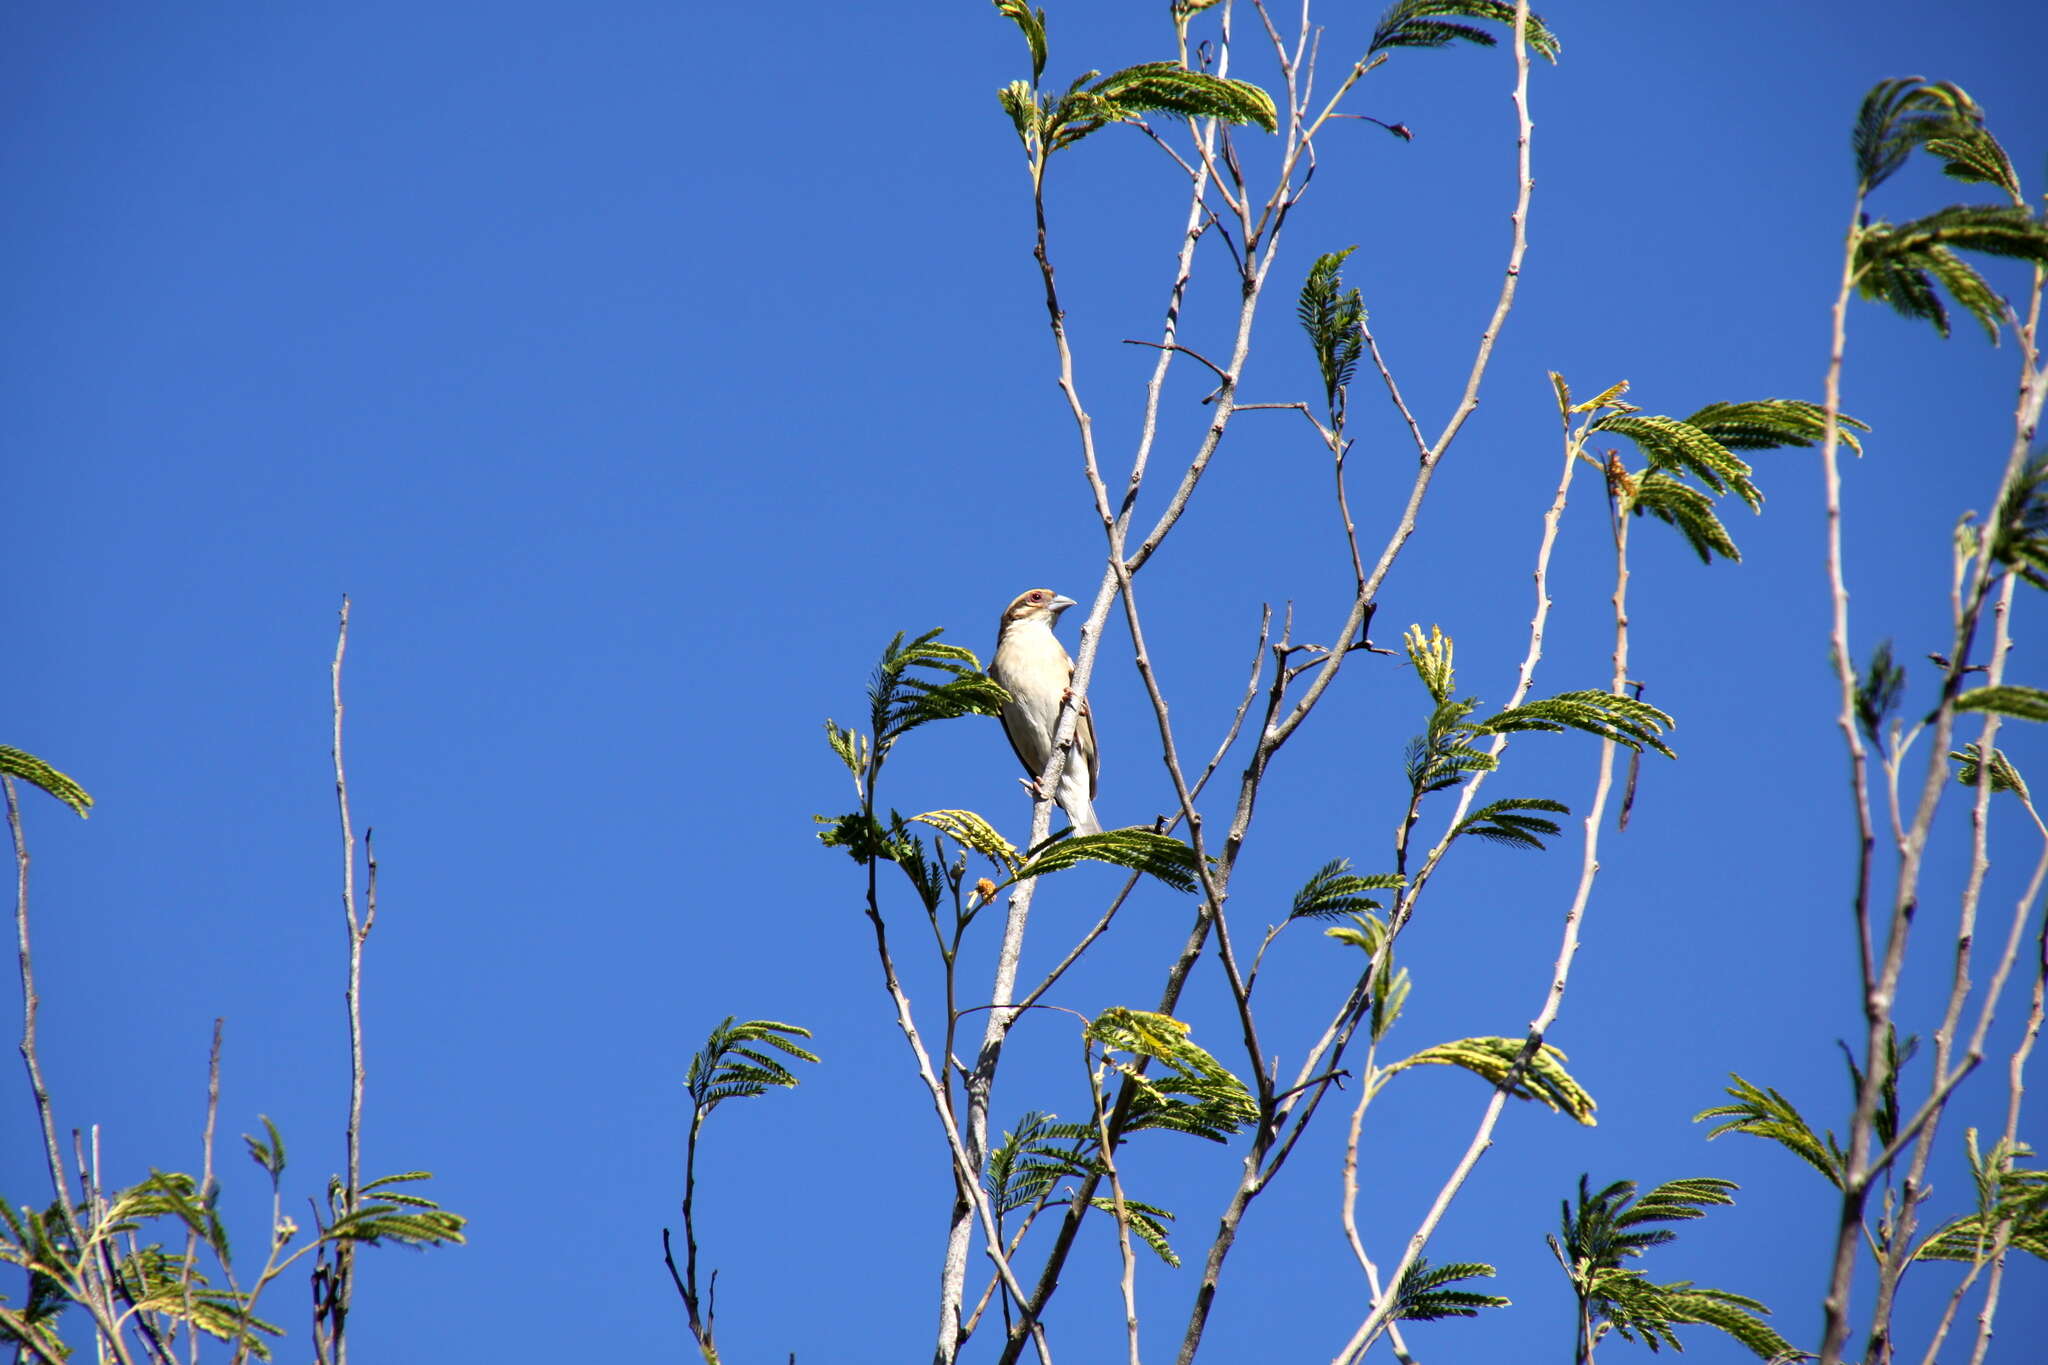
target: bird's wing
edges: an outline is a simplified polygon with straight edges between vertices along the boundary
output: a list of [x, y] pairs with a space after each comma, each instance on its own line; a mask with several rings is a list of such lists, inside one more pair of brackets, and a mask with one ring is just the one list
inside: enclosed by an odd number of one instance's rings
[[1077, 730], [1078, 746], [1087, 763], [1090, 782], [1089, 794], [1092, 801], [1099, 791], [1099, 753], [1090, 705], [1084, 700], [1081, 705]]
[[1000, 718], [1006, 738], [1024, 770], [1034, 781], [1038, 776], [1038, 770], [1033, 767], [1017, 737], [1018, 729], [1030, 723], [1021, 713], [1021, 709], [1012, 703], [1003, 707]]

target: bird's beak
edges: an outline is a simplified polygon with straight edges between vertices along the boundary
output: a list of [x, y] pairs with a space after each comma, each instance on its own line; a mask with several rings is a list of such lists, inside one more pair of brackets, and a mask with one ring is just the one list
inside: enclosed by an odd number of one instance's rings
[[1052, 611], [1057, 614], [1077, 605], [1076, 600], [1063, 596], [1056, 596], [1050, 606]]

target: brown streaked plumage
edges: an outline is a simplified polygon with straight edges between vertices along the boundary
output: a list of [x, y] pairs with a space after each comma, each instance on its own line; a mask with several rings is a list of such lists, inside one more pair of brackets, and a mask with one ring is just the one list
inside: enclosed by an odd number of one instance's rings
[[[1073, 662], [1052, 632], [1060, 613], [1076, 603], [1050, 589], [1028, 589], [1013, 600], [1002, 615], [996, 649], [988, 672], [1013, 698], [1002, 709], [1002, 726], [1029, 777], [1034, 781], [1045, 771], [1059, 714], [1071, 689]], [[1085, 700], [1081, 706], [1073, 748], [1055, 796], [1078, 835], [1100, 832], [1092, 804], [1098, 786], [1099, 758], [1092, 715]]]

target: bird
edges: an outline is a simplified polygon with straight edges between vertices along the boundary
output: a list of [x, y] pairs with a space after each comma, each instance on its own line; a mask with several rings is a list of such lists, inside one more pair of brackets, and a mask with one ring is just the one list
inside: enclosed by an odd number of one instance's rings
[[[1049, 589], [1035, 588], [1016, 596], [1003, 613], [989, 675], [1011, 695], [1000, 711], [1004, 731], [1033, 784], [1041, 777], [1050, 756], [1059, 714], [1070, 693], [1073, 670], [1071, 659], [1052, 631], [1059, 615], [1076, 602]], [[1077, 835], [1100, 833], [1092, 802], [1098, 787], [1098, 749], [1090, 708], [1082, 701], [1073, 744], [1055, 796]]]

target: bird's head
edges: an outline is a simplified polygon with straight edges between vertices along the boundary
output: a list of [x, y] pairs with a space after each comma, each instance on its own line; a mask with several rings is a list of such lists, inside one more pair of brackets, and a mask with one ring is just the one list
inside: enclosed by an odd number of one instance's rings
[[1029, 621], [1037, 621], [1050, 628], [1064, 610], [1077, 604], [1073, 599], [1060, 595], [1049, 589], [1035, 588], [1022, 593], [1014, 599], [1004, 613], [1001, 622], [1001, 629], [1006, 630], [1013, 624]]

